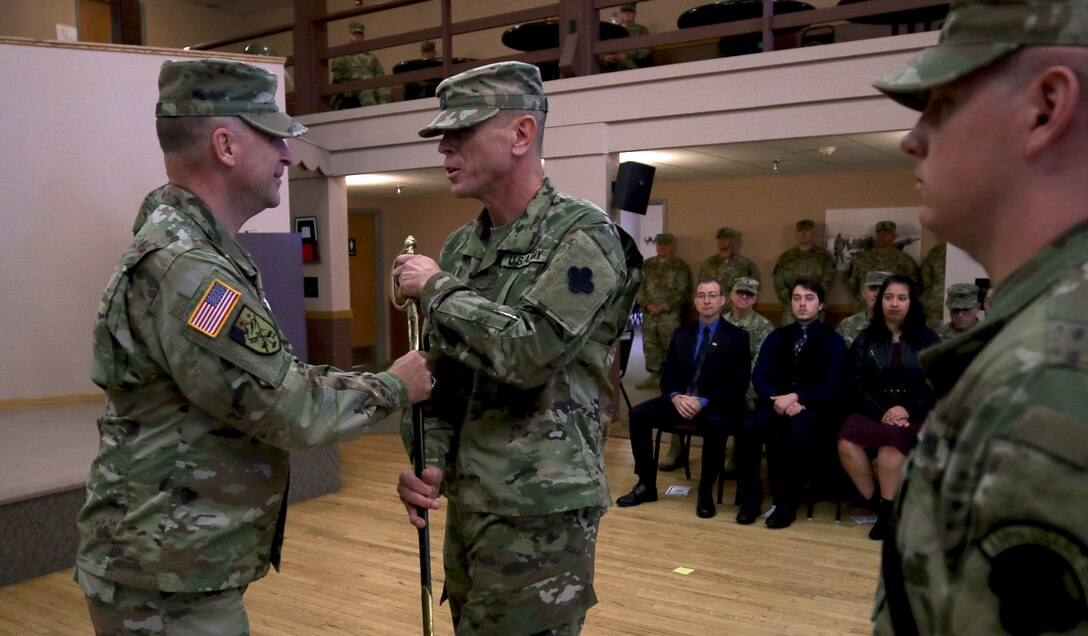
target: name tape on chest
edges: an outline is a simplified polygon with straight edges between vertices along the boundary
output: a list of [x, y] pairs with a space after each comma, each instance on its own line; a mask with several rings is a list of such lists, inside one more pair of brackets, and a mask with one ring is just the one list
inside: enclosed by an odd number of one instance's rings
[[212, 338], [216, 338], [240, 297], [240, 293], [218, 279], [214, 279], [204, 294], [188, 321], [188, 325]]
[[521, 254], [506, 253], [500, 260], [500, 265], [505, 268], [521, 268], [534, 263], [545, 263], [547, 260], [547, 252], [542, 249], [537, 249], [532, 252]]

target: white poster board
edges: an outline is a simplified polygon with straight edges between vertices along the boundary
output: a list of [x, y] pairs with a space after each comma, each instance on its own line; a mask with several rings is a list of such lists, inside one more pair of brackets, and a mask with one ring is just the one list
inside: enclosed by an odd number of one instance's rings
[[876, 222], [888, 220], [895, 222], [897, 226], [896, 245], [917, 262], [921, 262], [921, 228], [918, 218], [920, 208], [914, 207], [896, 208], [826, 209], [826, 247], [835, 258], [836, 268], [842, 271], [848, 270], [853, 256], [864, 249], [872, 246]]

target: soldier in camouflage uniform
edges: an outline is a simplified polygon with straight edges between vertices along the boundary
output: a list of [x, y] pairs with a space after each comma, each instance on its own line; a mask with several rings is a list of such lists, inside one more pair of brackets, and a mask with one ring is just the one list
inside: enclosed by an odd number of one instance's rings
[[947, 244], [941, 243], [928, 251], [925, 256], [921, 268], [922, 296], [927, 326], [935, 330], [942, 324], [944, 313], [944, 293]]
[[894, 514], [899, 518], [885, 542], [876, 616], [876, 634], [1088, 634], [1088, 408], [1088, 193], [1084, 168], [1088, 163], [1088, 1], [961, 0], [953, 3], [938, 43], [874, 83], [879, 90], [923, 115], [900, 145], [918, 160], [914, 170], [923, 204], [921, 224], [966, 251], [983, 266], [996, 286], [991, 313], [976, 329], [929, 349], [923, 361], [938, 398], [907, 463]]
[[[647, 67], [651, 65], [652, 50], [648, 48], [641, 48], [637, 49], [603, 54], [599, 57], [600, 67], [600, 72], [610, 72]], [[636, 3], [622, 4], [619, 10], [619, 22], [627, 31], [630, 37], [645, 35], [650, 33], [648, 28], [636, 22], [637, 14]]]
[[639, 389], [655, 389], [659, 387], [662, 363], [673, 331], [680, 326], [683, 319], [682, 311], [691, 294], [691, 271], [687, 264], [674, 256], [674, 236], [670, 233], [661, 233], [655, 236], [656, 256], [645, 260], [644, 267], [644, 280], [635, 300], [643, 311], [642, 340], [646, 367], [650, 374], [649, 378], [635, 385]]
[[[735, 280], [732, 292], [732, 309], [723, 316], [726, 321], [747, 331], [750, 339], [751, 364], [753, 368], [762, 344], [765, 339], [775, 328], [769, 320], [754, 310], [754, 305], [759, 293], [760, 285], [757, 280], [747, 277], [742, 277]], [[756, 397], [754, 388], [750, 382], [747, 394], [747, 401], [749, 410], [754, 409]]]
[[247, 586], [267, 573], [270, 564], [278, 569], [286, 509], [289, 452], [353, 440], [390, 413], [429, 394], [430, 380], [424, 356], [416, 351], [395, 362], [389, 372], [372, 375], [309, 366], [294, 357], [267, 304], [257, 267], [233, 237], [244, 222], [265, 208], [279, 205], [280, 179], [291, 160], [283, 138], [300, 136], [306, 129], [276, 108], [276, 77], [254, 66], [223, 60], [165, 61], [160, 71], [157, 129], [170, 183], [147, 195], [134, 224], [135, 239], [121, 258], [102, 299], [95, 326], [92, 380], [106, 391], [106, 414], [98, 420], [101, 442], [87, 485], [88, 498], [77, 519], [81, 538], [75, 576], [87, 598], [91, 619], [98, 633], [249, 633], [242, 595]]
[[[356, 80], [378, 77], [384, 75], [384, 68], [376, 56], [368, 51], [334, 58], [332, 62], [332, 83], [336, 84]], [[335, 94], [330, 101], [330, 105], [333, 110], [338, 110], [391, 102], [391, 92], [389, 87]], [[358, 22], [352, 22], [349, 26], [351, 43], [362, 43], [365, 37], [365, 26]]]
[[789, 325], [793, 320], [791, 305], [791, 293], [794, 281], [803, 278], [821, 282], [826, 289], [831, 289], [836, 273], [834, 257], [828, 250], [814, 243], [815, 222], [811, 219], [803, 219], [796, 222], [797, 245], [784, 252], [777, 261], [773, 271], [773, 280], [776, 293], [782, 304], [781, 326]]
[[[398, 490], [414, 525], [424, 525], [414, 506], [436, 507], [440, 484], [449, 502], [444, 550], [445, 588], [457, 634], [577, 634], [595, 598], [593, 583], [595, 546], [599, 519], [610, 502], [603, 461], [605, 435], [612, 416], [613, 395], [608, 373], [613, 361], [614, 344], [625, 325], [641, 278], [641, 260], [636, 243], [593, 203], [560, 193], [543, 173], [541, 155], [547, 103], [537, 67], [514, 61], [478, 67], [441, 82], [437, 94], [442, 110], [419, 134], [443, 137], [439, 146], [454, 196], [480, 199], [486, 207], [479, 216], [449, 236], [437, 262], [423, 255], [399, 256], [393, 273], [405, 297], [418, 298], [428, 329], [431, 354], [437, 356], [435, 399], [429, 403], [425, 423], [426, 465], [421, 481], [410, 469], [402, 473]], [[413, 430], [403, 427], [406, 448], [412, 448]]]
[[896, 232], [897, 227], [894, 222], [885, 220], [877, 223], [875, 230], [874, 247], [866, 249], [854, 256], [851, 262], [848, 274], [849, 287], [857, 299], [862, 300], [862, 284], [868, 272], [878, 270], [908, 277], [916, 284], [920, 284], [920, 272], [918, 264], [907, 254], [895, 246]]
[[863, 298], [864, 308], [841, 321], [835, 331], [843, 338], [848, 348], [852, 345], [854, 339], [869, 325], [877, 299], [880, 286], [891, 275], [888, 271], [870, 271], [866, 276], [863, 291]]
[[[759, 278], [753, 262], [734, 251], [734, 245], [739, 232], [731, 227], [722, 227], [717, 230], [716, 236], [719, 252], [707, 258], [700, 267], [699, 278], [712, 277], [721, 281], [727, 298], [735, 280], [740, 277]], [[731, 310], [732, 301], [727, 299], [723, 312]]]
[[952, 284], [948, 289], [946, 305], [949, 307], [950, 321], [941, 325], [936, 331], [943, 341], [974, 328], [979, 324], [978, 314], [981, 308], [979, 301], [980, 290], [978, 286], [968, 283]]

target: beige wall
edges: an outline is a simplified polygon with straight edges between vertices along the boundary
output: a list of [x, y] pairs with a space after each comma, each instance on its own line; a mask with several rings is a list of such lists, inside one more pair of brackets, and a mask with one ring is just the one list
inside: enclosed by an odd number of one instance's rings
[[0, 4], [0, 36], [11, 36], [50, 40], [56, 40], [56, 24], [59, 23], [76, 27], [76, 2], [72, 0], [3, 0]]
[[[5, 221], [5, 231], [0, 234], [0, 257], [5, 274], [0, 280], [0, 295], [13, 301], [0, 305], [0, 349], [5, 371], [0, 377], [0, 400], [25, 399], [96, 391], [88, 376], [91, 358], [91, 333], [99, 300], [118, 258], [131, 239], [131, 225], [140, 202], [148, 192], [167, 181], [153, 123], [158, 70], [163, 60], [186, 55], [182, 52], [85, 45], [34, 46], [0, 40], [0, 87], [35, 87], [20, 93], [20, 99], [6, 101], [5, 114], [9, 122], [0, 159], [0, 214]], [[287, 183], [282, 190], [283, 204], [248, 222], [245, 231], [287, 231]], [[269, 71], [282, 73], [282, 67], [263, 65]]]

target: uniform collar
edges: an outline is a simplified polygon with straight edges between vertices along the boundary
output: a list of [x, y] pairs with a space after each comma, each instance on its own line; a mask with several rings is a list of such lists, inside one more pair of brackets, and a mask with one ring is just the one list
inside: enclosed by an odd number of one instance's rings
[[223, 224], [207, 205], [196, 195], [185, 189], [171, 184], [167, 184], [147, 195], [141, 205], [133, 227], [133, 233], [137, 234], [146, 223], [156, 221], [151, 215], [162, 206], [167, 206], [189, 219], [194, 227], [199, 229], [206, 239], [217, 247], [250, 277], [255, 277], [258, 273], [249, 253], [240, 246]]

